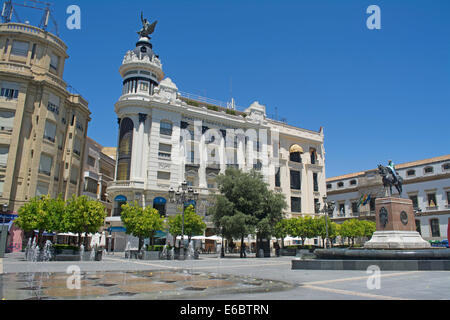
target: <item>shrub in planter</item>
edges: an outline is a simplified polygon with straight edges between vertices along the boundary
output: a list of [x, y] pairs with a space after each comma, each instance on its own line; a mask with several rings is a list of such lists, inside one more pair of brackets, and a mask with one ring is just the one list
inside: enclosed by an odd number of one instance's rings
[[70, 245], [60, 244], [57, 244], [53, 245], [53, 249], [54, 249], [56, 254], [78, 254], [79, 252], [79, 247]]
[[154, 246], [149, 246], [147, 247], [147, 251], [157, 251], [162, 252], [164, 248], [164, 246], [162, 245], [152, 245]]

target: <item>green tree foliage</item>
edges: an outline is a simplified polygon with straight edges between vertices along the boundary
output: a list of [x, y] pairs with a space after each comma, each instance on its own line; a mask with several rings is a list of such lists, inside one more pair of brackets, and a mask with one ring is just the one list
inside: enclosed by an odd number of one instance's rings
[[157, 231], [162, 231], [165, 227], [164, 222], [164, 218], [160, 216], [159, 211], [149, 206], [144, 209], [135, 202], [133, 205], [127, 204], [122, 205], [121, 219], [126, 229], [126, 233], [134, 236], [139, 238], [139, 250], [141, 250], [143, 243], [144, 239], [148, 237], [150, 238], [150, 245], [154, 245], [154, 238]]
[[259, 238], [266, 237], [270, 237], [275, 231], [276, 224], [282, 219], [283, 211], [287, 206], [283, 195], [274, 193], [268, 189], [267, 185], [263, 180], [261, 174], [255, 171], [243, 172], [235, 168], [228, 168], [225, 173], [218, 176], [217, 178], [220, 194], [216, 196], [216, 204], [209, 211], [218, 233], [227, 238], [237, 238], [241, 239], [241, 257], [244, 257], [244, 238], [256, 231]]
[[347, 220], [341, 224], [340, 231], [340, 236], [346, 238], [350, 241], [351, 239], [351, 244], [353, 247], [355, 238], [362, 237], [365, 235], [365, 229], [364, 225], [360, 220], [354, 219], [349, 219], [351, 220]]
[[320, 236], [322, 239], [323, 245], [325, 248], [325, 242], [327, 235], [327, 222], [328, 224], [328, 239], [332, 239], [336, 238], [337, 234], [337, 224], [331, 221], [332, 220], [328, 217], [323, 216], [323, 217], [318, 218], [313, 220], [314, 222], [315, 236]]
[[298, 237], [302, 239], [302, 244], [304, 244], [306, 240], [306, 239], [315, 237], [317, 235], [317, 231], [316, 224], [313, 218], [309, 216], [305, 216], [307, 217], [302, 217], [294, 218], [292, 223], [291, 226], [291, 231], [290, 235], [294, 237]]
[[34, 197], [29, 203], [27, 203], [19, 209], [19, 216], [15, 223], [24, 231], [29, 231], [38, 230], [38, 244], [42, 249], [42, 235], [45, 231], [49, 232], [58, 231], [65, 231], [62, 223], [61, 222], [65, 212], [65, 203], [59, 196], [57, 199], [53, 199], [48, 196]]
[[78, 233], [78, 245], [81, 246], [81, 234], [86, 232], [85, 241], [85, 247], [88, 247], [88, 239], [87, 235], [90, 233], [96, 233], [103, 224], [106, 217], [106, 214], [104, 205], [97, 201], [89, 199], [88, 197], [84, 196], [78, 197], [74, 196], [67, 202], [64, 216], [62, 220], [62, 224], [64, 231], [68, 231], [74, 233]]
[[[186, 208], [184, 214], [184, 235], [188, 237], [188, 243], [191, 239], [194, 236], [203, 234], [206, 228], [206, 224], [203, 220], [203, 218], [196, 214], [194, 207], [191, 205]], [[183, 219], [182, 214], [177, 214], [179, 215], [169, 217], [167, 225], [170, 233], [175, 237], [182, 235], [182, 231]]]

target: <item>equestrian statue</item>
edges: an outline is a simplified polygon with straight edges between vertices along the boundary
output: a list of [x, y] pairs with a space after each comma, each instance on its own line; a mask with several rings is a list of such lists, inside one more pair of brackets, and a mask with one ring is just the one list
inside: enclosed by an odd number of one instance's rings
[[402, 195], [403, 187], [402, 189], [403, 183], [403, 178], [398, 175], [396, 171], [394, 163], [390, 159], [387, 167], [386, 167], [382, 165], [378, 165], [378, 172], [382, 177], [382, 179], [385, 190], [389, 187], [389, 192], [390, 190], [389, 196], [392, 196], [392, 187], [395, 186], [398, 191], [400, 196]]

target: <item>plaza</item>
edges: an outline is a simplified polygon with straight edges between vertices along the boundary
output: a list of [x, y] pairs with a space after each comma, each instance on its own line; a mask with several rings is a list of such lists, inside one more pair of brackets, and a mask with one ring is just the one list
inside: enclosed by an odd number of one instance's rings
[[[295, 257], [262, 258], [258, 259], [251, 256], [244, 260], [232, 255], [222, 259], [214, 255], [201, 255], [200, 260], [182, 261], [152, 261], [130, 260], [119, 254], [105, 256], [102, 262], [76, 262], [82, 273], [81, 289], [77, 292], [66, 287], [66, 280], [70, 275], [66, 273], [67, 269], [73, 262], [32, 263], [24, 261], [22, 253], [7, 254], [3, 262], [3, 273], [0, 277], [1, 299], [9, 300], [22, 299], [37, 299], [27, 282], [32, 274], [35, 279], [44, 278], [42, 292], [41, 299], [84, 299], [91, 300], [98, 299], [107, 300], [111, 299], [156, 300], [166, 299], [175, 300], [181, 299], [196, 300], [409, 300], [413, 299], [426, 300], [450, 299], [450, 272], [409, 271], [405, 272], [396, 271], [380, 272], [380, 289], [369, 289], [367, 283], [370, 275], [365, 271], [337, 271], [291, 270], [292, 261]], [[136, 281], [143, 282], [138, 278], [146, 276], [158, 277], [158, 288], [151, 285], [136, 285]], [[59, 290], [50, 290], [52, 285]], [[83, 286], [88, 286], [89, 290], [83, 290]], [[48, 282], [49, 276], [54, 278]]]

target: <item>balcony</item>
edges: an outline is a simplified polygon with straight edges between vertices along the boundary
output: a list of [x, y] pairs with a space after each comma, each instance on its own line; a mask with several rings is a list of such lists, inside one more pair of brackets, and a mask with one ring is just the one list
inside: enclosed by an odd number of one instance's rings
[[138, 181], [113, 181], [109, 183], [108, 184], [108, 189], [110, 189], [112, 191], [116, 190], [131, 189], [144, 189], [144, 182]]
[[426, 211], [438, 211], [439, 207], [437, 206], [427, 206], [426, 209]]

